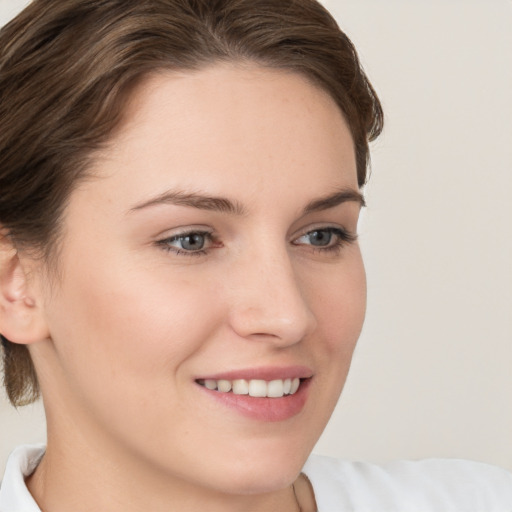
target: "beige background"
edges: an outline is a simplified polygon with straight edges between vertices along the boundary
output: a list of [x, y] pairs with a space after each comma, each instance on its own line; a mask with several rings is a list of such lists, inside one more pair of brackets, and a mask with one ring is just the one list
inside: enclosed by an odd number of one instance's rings
[[[361, 225], [361, 241], [366, 258], [369, 286], [368, 318], [343, 397], [316, 451], [340, 457], [381, 461], [395, 458], [458, 457], [486, 461], [512, 469], [512, 68], [512, 2], [508, 0], [400, 0], [325, 0], [356, 45], [363, 62], [382, 99], [388, 117], [384, 135], [373, 147], [373, 175], [367, 190], [368, 206]], [[45, 440], [41, 405], [15, 411], [0, 397], [0, 475], [9, 451], [19, 443]], [[27, 2], [22, 0], [0, 0], [1, 25]]]

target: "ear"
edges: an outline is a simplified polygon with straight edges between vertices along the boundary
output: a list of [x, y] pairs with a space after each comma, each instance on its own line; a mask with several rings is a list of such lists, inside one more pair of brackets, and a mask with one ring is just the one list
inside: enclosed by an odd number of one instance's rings
[[48, 338], [49, 334], [42, 308], [42, 298], [38, 294], [33, 284], [29, 282], [27, 268], [25, 268], [21, 259], [8, 234], [0, 228], [0, 333], [12, 343], [29, 344]]

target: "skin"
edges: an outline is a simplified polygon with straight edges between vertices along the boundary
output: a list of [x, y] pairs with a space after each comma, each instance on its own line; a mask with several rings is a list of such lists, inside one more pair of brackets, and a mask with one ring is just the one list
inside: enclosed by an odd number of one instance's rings
[[[38, 262], [24, 261], [25, 274], [33, 276], [25, 294], [47, 335], [29, 345], [40, 379], [48, 421], [48, 451], [28, 485], [39, 504], [47, 511], [131, 510], [174, 511], [278, 511], [298, 509], [291, 487], [331, 415], [344, 383], [364, 318], [366, 291], [363, 263], [357, 241], [345, 241], [336, 251], [313, 245], [310, 232], [333, 227], [355, 233], [361, 204], [355, 199], [324, 209], [304, 214], [307, 204], [340, 190], [358, 192], [352, 137], [338, 108], [327, 94], [297, 75], [246, 64], [232, 64], [181, 74], [161, 73], [148, 79], [129, 102], [125, 123], [93, 165], [94, 176], [72, 193], [64, 218], [57, 282], [51, 282]], [[197, 377], [242, 368], [306, 365], [312, 372], [308, 398], [300, 413], [284, 421], [268, 422], [248, 418], [213, 401], [195, 381]], [[227, 198], [245, 212], [210, 211], [188, 205], [151, 202], [169, 190]], [[175, 253], [181, 241], [158, 242], [198, 228], [213, 232], [214, 240], [202, 254]], [[310, 492], [298, 482], [305, 510], [313, 508]], [[340, 240], [333, 234], [329, 248]]]

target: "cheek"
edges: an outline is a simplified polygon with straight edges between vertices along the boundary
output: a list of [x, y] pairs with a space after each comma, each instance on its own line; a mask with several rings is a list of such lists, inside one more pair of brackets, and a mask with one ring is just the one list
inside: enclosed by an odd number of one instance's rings
[[178, 276], [167, 276], [163, 273], [125, 268], [118, 261], [114, 266], [103, 259], [102, 265], [91, 265], [95, 270], [89, 273], [81, 267], [69, 267], [64, 286], [52, 308], [55, 313], [51, 319], [52, 336], [63, 366], [67, 368], [72, 379], [84, 388], [90, 388], [91, 396], [110, 382], [117, 384], [108, 388], [114, 395], [117, 388], [130, 389], [131, 396], [171, 378], [201, 346], [215, 325], [217, 315], [207, 290], [187, 282]]
[[329, 274], [323, 283], [322, 288], [318, 287], [312, 302], [316, 319], [318, 323], [318, 330], [325, 344], [326, 350], [326, 356], [348, 367], [354, 349], [363, 325], [366, 309], [366, 277], [363, 263], [358, 248], [349, 264]]
[[348, 374], [353, 354], [364, 320], [366, 305], [366, 280], [362, 260], [357, 250], [353, 254], [354, 258], [347, 258], [342, 264], [333, 266], [322, 276], [310, 281], [309, 296], [309, 303], [317, 322], [315, 333], [309, 338], [308, 351], [318, 371], [314, 381], [314, 405], [310, 412], [312, 437], [315, 443], [325, 427], [338, 401]]

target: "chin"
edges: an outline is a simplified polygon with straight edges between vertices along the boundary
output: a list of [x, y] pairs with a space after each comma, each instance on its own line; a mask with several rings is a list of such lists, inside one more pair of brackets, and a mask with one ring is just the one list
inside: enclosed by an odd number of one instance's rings
[[255, 443], [253, 449], [242, 449], [238, 455], [231, 453], [231, 457], [222, 463], [222, 469], [216, 472], [217, 477], [221, 476], [223, 481], [217, 483], [228, 492], [236, 494], [251, 494], [273, 492], [290, 486], [300, 473], [311, 451], [305, 448], [306, 442], [292, 442], [288, 439], [281, 442], [280, 446], [276, 446], [276, 442], [262, 441]]
[[284, 465], [271, 460], [269, 463], [263, 466], [259, 465], [247, 466], [241, 471], [229, 478], [229, 482], [225, 482], [222, 486], [226, 492], [233, 494], [245, 495], [271, 493], [291, 486], [301, 472], [303, 464], [293, 465], [288, 464]]

